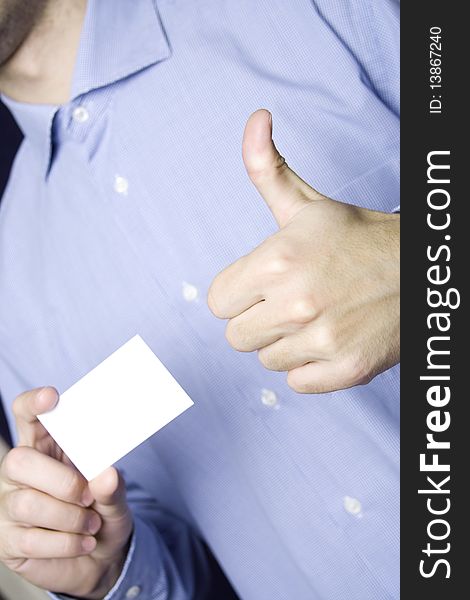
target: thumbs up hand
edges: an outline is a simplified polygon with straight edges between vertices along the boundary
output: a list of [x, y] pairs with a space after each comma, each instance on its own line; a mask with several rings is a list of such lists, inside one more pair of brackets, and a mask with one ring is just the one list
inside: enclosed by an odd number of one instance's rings
[[278, 222], [280, 229], [249, 254], [236, 261], [215, 278], [209, 291], [208, 304], [215, 316], [228, 320], [226, 337], [234, 349], [245, 352], [258, 351], [259, 360], [268, 370], [287, 371], [287, 383], [299, 393], [324, 393], [367, 383], [375, 376], [399, 362], [399, 216], [360, 208], [327, 198], [311, 187], [289, 168], [272, 142], [272, 120], [269, 111], [259, 109], [248, 119], [243, 140], [243, 158], [249, 176]]

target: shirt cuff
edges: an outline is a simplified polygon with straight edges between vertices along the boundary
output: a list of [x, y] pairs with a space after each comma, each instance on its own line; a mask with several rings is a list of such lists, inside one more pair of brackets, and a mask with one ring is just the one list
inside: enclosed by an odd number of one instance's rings
[[[162, 552], [161, 543], [155, 536], [153, 529], [145, 524], [139, 517], [135, 515], [134, 522], [134, 530], [126, 559], [120, 575], [114, 586], [102, 600], [127, 600], [131, 599], [142, 600], [150, 598], [157, 600], [166, 598], [166, 589], [165, 576], [162, 564]], [[49, 592], [50, 597], [55, 600], [80, 600], [68, 595], [56, 594]]]

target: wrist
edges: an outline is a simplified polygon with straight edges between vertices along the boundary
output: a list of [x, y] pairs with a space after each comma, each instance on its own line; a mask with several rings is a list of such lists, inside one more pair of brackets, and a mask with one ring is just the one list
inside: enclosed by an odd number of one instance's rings
[[366, 233], [366, 239], [373, 242], [371, 246], [379, 268], [383, 273], [388, 284], [393, 291], [399, 294], [400, 286], [400, 213], [384, 213], [373, 211], [367, 211], [366, 215], [369, 219], [370, 228]]

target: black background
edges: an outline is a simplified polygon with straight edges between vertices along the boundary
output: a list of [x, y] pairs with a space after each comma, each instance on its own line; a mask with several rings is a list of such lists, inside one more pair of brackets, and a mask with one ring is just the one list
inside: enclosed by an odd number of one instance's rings
[[[463, 88], [468, 78], [466, 32], [467, 21], [457, 3], [429, 1], [425, 3], [403, 3], [401, 34], [402, 103], [401, 138], [402, 175], [401, 183], [402, 209], [402, 280], [401, 301], [402, 305], [401, 454], [401, 502], [402, 524], [401, 559], [401, 597], [406, 600], [460, 599], [470, 597], [466, 584], [467, 556], [466, 537], [470, 528], [464, 515], [470, 438], [467, 418], [468, 394], [464, 377], [468, 353], [467, 338], [469, 331], [466, 309], [468, 260], [466, 221], [468, 193], [464, 193], [468, 151], [464, 146], [464, 129], [468, 130], [467, 103]], [[451, 411], [451, 427], [441, 439], [451, 439], [451, 449], [448, 455], [451, 462], [451, 511], [445, 516], [451, 525], [450, 544], [451, 578], [445, 580], [442, 566], [431, 579], [423, 579], [419, 573], [419, 562], [426, 557], [421, 551], [429, 542], [425, 527], [433, 517], [426, 510], [426, 497], [417, 494], [426, 478], [419, 471], [419, 454], [425, 451], [427, 427], [426, 416], [430, 409], [425, 396], [428, 385], [419, 381], [419, 376], [425, 373], [427, 351], [426, 342], [431, 333], [427, 328], [426, 317], [430, 311], [426, 299], [428, 263], [426, 257], [427, 244], [440, 245], [446, 233], [450, 233], [452, 256], [450, 264], [452, 271], [451, 285], [461, 291], [462, 303], [459, 309], [451, 311], [451, 401], [447, 408]], [[451, 186], [445, 186], [452, 196], [451, 206], [452, 220], [449, 232], [433, 232], [426, 227], [427, 195], [431, 188], [427, 183], [427, 153], [435, 150], [450, 150]], [[442, 27], [442, 94], [444, 106], [442, 115], [428, 115], [428, 105], [432, 92], [429, 87], [429, 29], [434, 26]], [[443, 479], [437, 472], [436, 481]], [[434, 546], [445, 544], [433, 542]]]

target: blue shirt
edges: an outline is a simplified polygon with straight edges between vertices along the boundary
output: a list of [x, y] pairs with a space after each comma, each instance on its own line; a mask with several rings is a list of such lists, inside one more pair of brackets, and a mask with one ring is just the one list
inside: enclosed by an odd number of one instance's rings
[[18, 392], [51, 383], [63, 391], [138, 332], [196, 402], [194, 406], [122, 461], [135, 517], [135, 534], [125, 568], [109, 598], [124, 599], [130, 587], [144, 599], [181, 600], [195, 597], [197, 581], [205, 577], [202, 552], [193, 531], [207, 542], [243, 600], [383, 600], [398, 597], [399, 383], [397, 367], [385, 372], [366, 386], [319, 396], [295, 394], [286, 384], [285, 374], [265, 371], [255, 355], [232, 351], [224, 337], [225, 324], [212, 316], [206, 305], [207, 290], [215, 275], [277, 230], [273, 217], [247, 177], [241, 158], [241, 136], [249, 113], [262, 106], [273, 112], [276, 144], [294, 170], [323, 193], [346, 202], [387, 212], [398, 204], [398, 1], [226, 0], [90, 0], [73, 80], [72, 101], [60, 107], [25, 105], [5, 99], [25, 135], [0, 210], [0, 390], [8, 410]]

